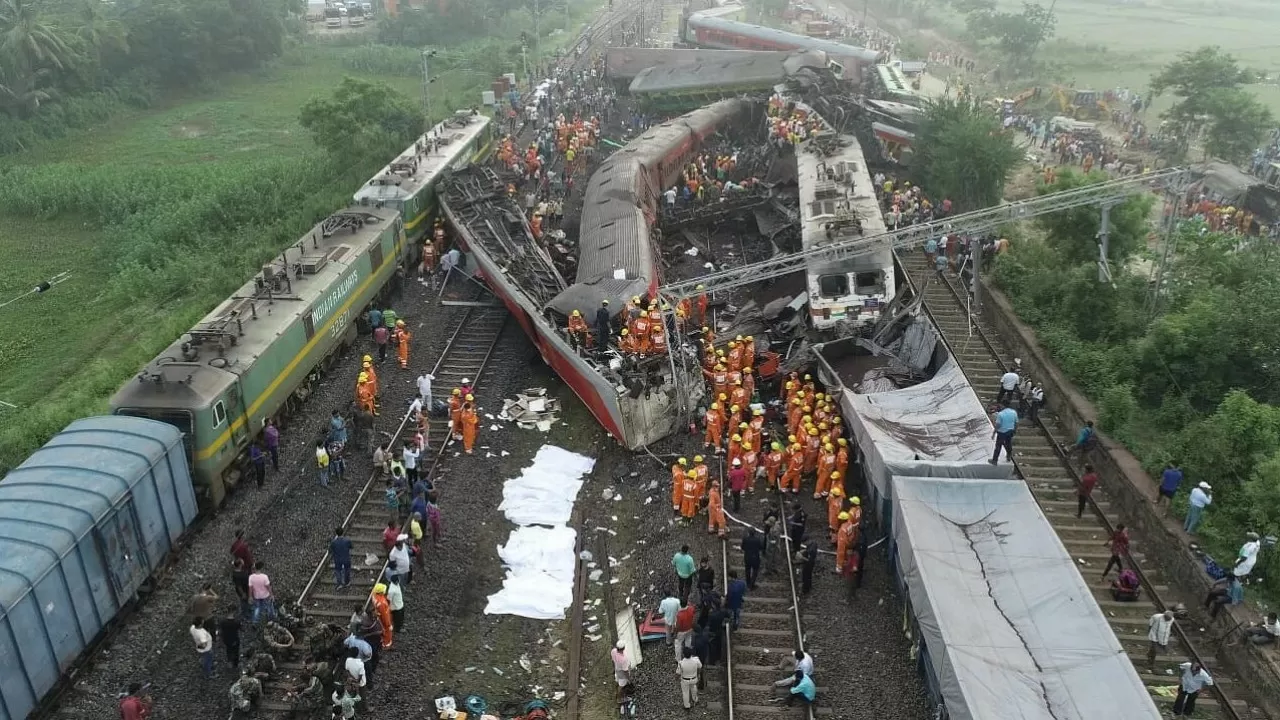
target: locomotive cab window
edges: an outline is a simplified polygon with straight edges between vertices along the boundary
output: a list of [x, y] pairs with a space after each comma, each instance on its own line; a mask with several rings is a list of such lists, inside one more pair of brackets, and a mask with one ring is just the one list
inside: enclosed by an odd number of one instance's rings
[[818, 278], [819, 296], [826, 298], [831, 298], [844, 296], [849, 294], [849, 288], [848, 277], [845, 275], [825, 275]]
[[855, 285], [856, 293], [861, 295], [880, 294], [884, 293], [883, 275], [880, 271], [858, 272], [855, 277]]
[[224, 402], [220, 400], [221, 401], [216, 402], [213, 408], [214, 416], [214, 427], [220, 427], [226, 420], [226, 411]]

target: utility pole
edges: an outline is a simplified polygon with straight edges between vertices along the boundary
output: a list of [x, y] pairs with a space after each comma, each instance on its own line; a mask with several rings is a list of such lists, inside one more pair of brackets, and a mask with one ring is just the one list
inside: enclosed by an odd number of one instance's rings
[[982, 236], [972, 236], [970, 242], [970, 253], [972, 292], [972, 306], [974, 314], [980, 314], [982, 306], [981, 267], [983, 262], [982, 251]]
[[[534, 0], [533, 22], [534, 24], [534, 68], [536, 72], [540, 66], [540, 21], [541, 7], [540, 0]], [[532, 90], [535, 84], [532, 76], [529, 76], [530, 90]], [[526, 74], [528, 74], [527, 65], [526, 67]]]
[[1108, 283], [1112, 280], [1109, 265], [1109, 250], [1110, 214], [1111, 204], [1102, 204], [1100, 226], [1097, 236], [1099, 250], [1098, 269], [1098, 282], [1103, 283]]
[[432, 126], [431, 83], [432, 80], [429, 71], [429, 64], [430, 58], [435, 56], [436, 51], [424, 49], [421, 54], [422, 62], [425, 122], [426, 131], [430, 130]]

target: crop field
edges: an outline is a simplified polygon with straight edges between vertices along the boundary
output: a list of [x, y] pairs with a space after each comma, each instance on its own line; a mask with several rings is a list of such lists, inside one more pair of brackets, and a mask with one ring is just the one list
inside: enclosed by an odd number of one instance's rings
[[[335, 168], [297, 121], [300, 106], [312, 97], [328, 95], [346, 75], [384, 81], [415, 99], [421, 97], [421, 79], [406, 73], [352, 73], [348, 48], [320, 44], [295, 47], [269, 69], [228, 80], [210, 91], [155, 109], [122, 113], [107, 124], [0, 161], [0, 273], [0, 304], [59, 273], [70, 272], [70, 279], [45, 294], [23, 298], [0, 309], [0, 470], [16, 464], [34, 447], [73, 418], [105, 410], [107, 399], [119, 384], [245, 280], [268, 257], [346, 199], [376, 168]], [[474, 74], [441, 77], [435, 84], [434, 110], [478, 102], [480, 81]]]
[[[1280, 5], [1266, 0], [1243, 0], [1199, 2], [1192, 0], [1058, 0], [1054, 8], [1058, 19], [1055, 42], [1048, 43], [1042, 51], [1042, 58], [1060, 63], [1068, 73], [1067, 79], [1074, 87], [1104, 90], [1124, 86], [1140, 92], [1146, 89], [1150, 77], [1179, 53], [1206, 45], [1218, 45], [1238, 58], [1244, 66], [1268, 72], [1274, 80], [1250, 87], [1280, 118], [1280, 34]], [[1000, 0], [1000, 10], [1013, 12], [1021, 8], [1021, 2]], [[1157, 100], [1153, 108], [1161, 111], [1172, 101], [1168, 97]]]

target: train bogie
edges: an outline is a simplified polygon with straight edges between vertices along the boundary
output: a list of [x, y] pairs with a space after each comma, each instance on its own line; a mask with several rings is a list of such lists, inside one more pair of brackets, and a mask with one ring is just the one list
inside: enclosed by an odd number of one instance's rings
[[75, 421], [0, 481], [0, 657], [5, 658], [0, 676], [0, 718], [25, 718], [143, 588], [199, 513], [180, 429], [168, 424], [138, 417], [89, 417]]

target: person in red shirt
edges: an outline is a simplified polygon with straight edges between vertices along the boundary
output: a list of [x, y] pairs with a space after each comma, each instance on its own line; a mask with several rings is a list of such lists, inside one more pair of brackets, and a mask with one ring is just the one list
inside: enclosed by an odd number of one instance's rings
[[1113, 566], [1119, 571], [1123, 571], [1122, 557], [1129, 554], [1130, 537], [1124, 524], [1118, 524], [1110, 540], [1106, 543], [1111, 549], [1111, 556], [1101, 577], [1105, 579]]
[[254, 567], [254, 556], [250, 547], [243, 537], [244, 533], [243, 529], [237, 529], [234, 534], [234, 540], [229, 553], [235, 558], [242, 560], [245, 568], [250, 569]]
[[143, 694], [144, 687], [136, 682], [128, 686], [128, 695], [121, 699], [119, 706], [121, 720], [147, 720], [151, 710], [151, 698]]
[[681, 606], [676, 615], [676, 628], [675, 651], [679, 656], [685, 647], [691, 647], [695, 615], [695, 608], [687, 599], [681, 600]]
[[1078, 501], [1077, 518], [1081, 518], [1085, 509], [1092, 492], [1098, 481], [1098, 476], [1091, 464], [1087, 464], [1083, 467], [1085, 471], [1080, 480], [1080, 484], [1078, 488]]
[[733, 501], [733, 508], [734, 512], [739, 512], [742, 494], [746, 488], [748, 483], [748, 477], [740, 459], [734, 459], [732, 468], [728, 474], [728, 480]]

